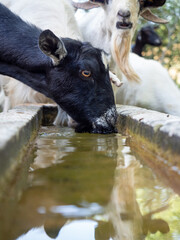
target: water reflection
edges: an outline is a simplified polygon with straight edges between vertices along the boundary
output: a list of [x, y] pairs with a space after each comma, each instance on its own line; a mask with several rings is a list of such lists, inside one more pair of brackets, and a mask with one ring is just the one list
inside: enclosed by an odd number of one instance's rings
[[142, 167], [135, 157], [131, 155], [129, 146], [125, 146], [121, 152], [119, 152], [119, 156], [123, 155], [123, 159], [124, 163], [122, 162], [121, 157], [117, 158], [121, 161], [117, 161], [117, 165], [115, 175], [115, 180], [111, 196], [110, 207], [111, 207], [109, 211], [110, 218], [115, 230], [115, 239], [131, 240], [138, 240], [145, 239], [148, 233], [156, 233], [157, 231], [161, 231], [161, 233], [168, 233], [170, 229], [167, 222], [161, 219], [152, 220], [153, 214], [166, 210], [169, 206], [165, 206], [159, 209], [154, 210], [146, 215], [142, 215], [139, 205], [137, 201], [136, 190], [139, 188], [136, 173]]
[[[77, 240], [95, 240], [95, 229], [97, 226], [98, 225], [96, 221], [90, 220], [75, 220], [77, 221], [72, 221], [65, 224], [62, 229], [58, 232], [57, 236], [52, 238], [48, 236], [43, 226], [42, 226], [38, 228], [34, 228], [30, 230], [25, 234], [24, 234], [16, 240], [41, 240], [39, 239], [46, 240], [50, 240], [54, 239], [59, 240], [66, 240], [70, 239]], [[78, 231], [78, 236], [77, 234]]]
[[86, 217], [90, 217], [97, 214], [103, 213], [103, 209], [100, 205], [96, 203], [92, 203], [90, 204], [86, 203], [84, 207], [79, 207], [72, 205], [68, 205], [52, 206], [50, 210], [53, 213], [58, 213], [67, 218], [75, 218]]
[[[131, 152], [130, 147], [126, 145], [126, 137], [123, 137], [118, 134], [106, 135], [76, 134], [73, 130], [66, 128], [59, 129], [50, 127], [42, 129], [33, 152], [35, 161], [32, 163], [26, 187], [20, 199], [19, 203], [15, 206], [12, 221], [4, 221], [0, 215], [0, 239], [7, 240], [37, 240], [55, 239], [68, 240], [113, 240], [170, 239], [177, 240], [180, 227], [180, 209], [177, 211], [180, 202], [179, 198], [170, 188], [166, 188], [157, 178], [150, 169], [142, 165]], [[176, 216], [173, 207], [176, 206]], [[8, 230], [13, 226], [13, 231]]]

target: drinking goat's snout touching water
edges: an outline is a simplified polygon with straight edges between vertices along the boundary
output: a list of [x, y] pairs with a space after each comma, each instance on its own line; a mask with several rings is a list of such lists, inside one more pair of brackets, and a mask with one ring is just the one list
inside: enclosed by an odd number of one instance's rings
[[48, 30], [43, 31], [35, 26], [26, 23], [18, 16], [13, 13], [2, 4], [0, 4], [0, 40], [1, 44], [0, 53], [0, 74], [10, 76], [31, 87], [37, 91], [54, 100], [76, 123], [75, 130], [78, 132], [103, 133], [112, 133], [116, 132], [116, 120], [117, 116], [113, 92], [110, 80], [108, 67], [104, 60], [106, 56], [104, 52], [91, 46], [90, 44], [68, 38], [58, 38], [52, 31]]

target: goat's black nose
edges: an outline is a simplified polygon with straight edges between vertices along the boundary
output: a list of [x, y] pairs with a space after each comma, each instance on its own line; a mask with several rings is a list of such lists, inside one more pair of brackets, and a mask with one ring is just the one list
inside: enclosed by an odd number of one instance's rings
[[119, 10], [117, 14], [119, 16], [125, 18], [129, 18], [131, 14], [129, 10], [127, 11]]

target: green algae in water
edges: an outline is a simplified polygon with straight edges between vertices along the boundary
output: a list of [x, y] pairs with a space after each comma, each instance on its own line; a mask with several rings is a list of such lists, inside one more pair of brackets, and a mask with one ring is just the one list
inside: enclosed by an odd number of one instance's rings
[[[76, 134], [73, 129], [68, 128], [48, 127], [42, 127], [37, 138], [32, 154], [34, 161], [31, 165], [26, 187], [21, 196], [19, 201], [14, 209], [13, 217], [9, 216], [9, 221], [4, 221], [0, 214], [0, 239], [7, 240], [13, 239], [24, 240], [30, 240], [34, 239], [43, 240], [55, 239], [64, 240], [115, 240], [128, 239], [139, 240], [143, 239], [150, 240], [164, 240], [169, 239], [176, 240], [180, 238], [180, 201], [179, 196], [174, 193], [172, 189], [165, 186], [154, 174], [151, 169], [144, 165], [131, 153], [131, 149], [126, 143], [126, 138], [118, 134], [103, 135], [93, 134]], [[7, 209], [2, 208], [1, 211], [6, 212]]]

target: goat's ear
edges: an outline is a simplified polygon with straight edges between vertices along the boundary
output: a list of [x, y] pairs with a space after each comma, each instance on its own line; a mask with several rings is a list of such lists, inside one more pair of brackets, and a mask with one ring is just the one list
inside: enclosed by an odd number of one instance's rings
[[88, 10], [94, 8], [96, 8], [100, 7], [100, 3], [99, 5], [97, 1], [97, 4], [94, 0], [94, 2], [90, 1], [84, 2], [76, 2], [72, 1], [73, 6], [77, 9], [81, 9]]
[[49, 30], [46, 30], [42, 32], [39, 37], [39, 46], [43, 53], [48, 56], [53, 60], [53, 63], [55, 66], [59, 64], [62, 59], [67, 55], [67, 51], [62, 40], [55, 35], [54, 33]]
[[140, 14], [143, 18], [149, 21], [156, 23], [164, 24], [168, 23], [168, 21], [164, 19], [160, 18], [152, 13], [150, 10], [151, 9], [146, 8], [148, 9], [143, 10]]
[[156, 8], [161, 6], [165, 4], [166, 0], [139, 0], [140, 2], [140, 6], [141, 10], [142, 10], [140, 15], [145, 19], [149, 21], [151, 21], [157, 23], [165, 24], [169, 22], [168, 21], [161, 18], [160, 18], [152, 13], [149, 8]]
[[37, 91], [41, 93], [50, 98], [51, 98], [51, 94], [49, 91], [49, 89], [46, 82], [46, 78], [45, 74], [41, 73], [33, 73], [26, 70], [13, 65], [1, 62], [0, 63], [0, 74], [15, 78], [16, 79], [32, 88]]

